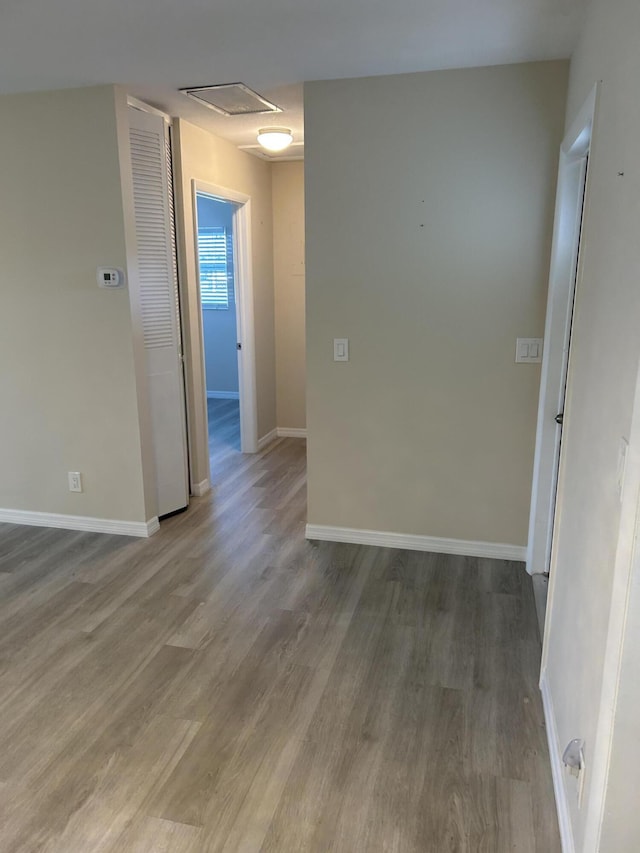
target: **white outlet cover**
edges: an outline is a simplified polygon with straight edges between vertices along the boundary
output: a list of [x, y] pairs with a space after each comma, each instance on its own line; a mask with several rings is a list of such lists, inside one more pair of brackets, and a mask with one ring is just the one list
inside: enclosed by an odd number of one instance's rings
[[80, 472], [68, 472], [68, 481], [69, 491], [74, 492], [83, 492], [82, 483], [82, 477]]

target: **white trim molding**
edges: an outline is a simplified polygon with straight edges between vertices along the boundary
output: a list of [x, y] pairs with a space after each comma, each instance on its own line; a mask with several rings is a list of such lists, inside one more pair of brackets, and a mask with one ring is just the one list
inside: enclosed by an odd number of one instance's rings
[[362, 529], [357, 529], [308, 524], [305, 533], [307, 539], [367, 545], [466, 556], [470, 556], [513, 561], [524, 561], [526, 557], [526, 547], [510, 544], [463, 540]]
[[258, 440], [258, 451], [262, 450], [262, 449], [275, 440], [278, 436], [278, 432], [275, 428], [263, 436]]
[[211, 487], [209, 479], [205, 479], [198, 483], [193, 483], [192, 488], [192, 494], [199, 497], [204, 495], [209, 491]]
[[151, 519], [146, 522], [137, 522], [62, 514], [8, 509], [0, 509], [0, 522], [32, 526], [48, 527], [90, 532], [94, 532], [133, 536], [145, 538], [149, 537], [159, 529], [159, 521], [157, 517]]
[[170, 126], [172, 125], [172, 120], [171, 116], [156, 108], [144, 102], [129, 94], [127, 94], [127, 105], [141, 111], [155, 115], [161, 118]]
[[543, 672], [540, 681], [541, 690], [552, 775], [559, 828], [563, 853], [575, 853], [575, 847], [570, 812], [564, 778], [565, 771], [561, 761], [561, 753], [552, 699], [548, 683]]
[[[588, 178], [587, 169], [598, 91], [596, 85], [562, 142], [559, 162], [545, 326], [538, 409], [528, 537], [527, 571], [531, 574], [550, 572], [555, 508], [560, 505], [562, 492], [561, 435], [570, 419], [570, 411], [565, 412], [565, 399], [569, 399], [571, 376], [569, 372], [569, 354], [572, 320], [579, 297], [583, 260], [580, 250], [581, 235], [588, 216]], [[560, 429], [555, 417], [562, 412], [565, 426]]]
[[224, 399], [239, 400], [239, 391], [211, 391], [207, 390], [206, 395], [208, 399]]
[[283, 437], [302, 438], [306, 439], [307, 436], [307, 432], [306, 428], [297, 428], [277, 427], [277, 437]]

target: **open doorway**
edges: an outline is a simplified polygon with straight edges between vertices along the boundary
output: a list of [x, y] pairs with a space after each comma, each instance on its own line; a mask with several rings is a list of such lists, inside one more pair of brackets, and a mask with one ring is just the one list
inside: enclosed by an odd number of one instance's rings
[[251, 271], [250, 198], [240, 193], [194, 180], [192, 184], [195, 246], [199, 304], [202, 317], [202, 361], [204, 369], [210, 462], [220, 461], [230, 454], [255, 452], [257, 448], [252, 278]]
[[238, 332], [234, 248], [234, 215], [237, 204], [197, 191], [196, 199], [198, 271], [200, 285], [209, 442], [211, 456], [232, 451], [241, 451], [238, 352]]

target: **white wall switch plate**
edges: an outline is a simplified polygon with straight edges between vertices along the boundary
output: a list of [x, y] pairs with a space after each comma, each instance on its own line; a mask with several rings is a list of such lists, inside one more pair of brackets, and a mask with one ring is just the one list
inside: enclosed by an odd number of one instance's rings
[[68, 479], [69, 491], [74, 492], [82, 492], [82, 477], [80, 472], [68, 472]]
[[334, 339], [334, 361], [349, 361], [349, 340], [345, 338], [341, 339]]
[[516, 344], [516, 352], [515, 359], [516, 363], [541, 363], [542, 359], [543, 342], [543, 338], [518, 338]]

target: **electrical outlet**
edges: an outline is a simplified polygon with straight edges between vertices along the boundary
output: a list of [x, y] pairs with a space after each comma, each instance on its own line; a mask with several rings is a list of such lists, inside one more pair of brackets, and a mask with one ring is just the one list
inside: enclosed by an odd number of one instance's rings
[[82, 483], [82, 477], [80, 472], [68, 472], [68, 481], [69, 491], [74, 492], [83, 492]]

